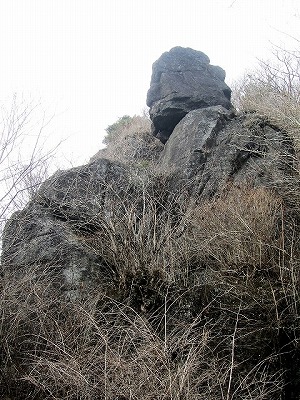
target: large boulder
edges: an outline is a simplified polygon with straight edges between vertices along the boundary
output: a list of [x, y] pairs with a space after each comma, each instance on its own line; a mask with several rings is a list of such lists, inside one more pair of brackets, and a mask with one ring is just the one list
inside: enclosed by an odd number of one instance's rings
[[195, 193], [203, 198], [209, 198], [220, 193], [229, 184], [262, 186], [274, 189], [278, 188], [282, 193], [285, 185], [289, 185], [293, 179], [295, 154], [293, 144], [288, 135], [270, 124], [266, 119], [250, 114], [246, 114], [236, 117], [233, 113], [221, 106], [214, 106], [191, 111], [178, 123], [165, 146], [160, 159], [158, 168], [174, 175], [176, 184], [181, 180], [189, 183]]
[[231, 95], [231, 91], [224, 81], [225, 79], [225, 72], [221, 67], [210, 65], [210, 59], [202, 52], [188, 48], [176, 47], [167, 52], [163, 53], [161, 57], [153, 64], [152, 75], [150, 86], [147, 96], [147, 104], [150, 108], [150, 116], [153, 123], [153, 134], [165, 143], [179, 121], [189, 112], [196, 109], [212, 106], [220, 105], [227, 109], [232, 107], [230, 100]]
[[[113, 213], [124, 211], [114, 208], [116, 191], [120, 197], [129, 195], [129, 179], [126, 169], [120, 164], [103, 159], [99, 159], [89, 164], [64, 171], [60, 171], [44, 182], [34, 197], [23, 210], [14, 213], [6, 225], [3, 236], [2, 264], [9, 268], [18, 269], [30, 266], [48, 267], [60, 272], [65, 283], [64, 287], [69, 297], [76, 297], [81, 283], [92, 274], [95, 282], [96, 277], [106, 268], [101, 257], [96, 252], [94, 246], [85, 239], [100, 233], [110, 219]], [[110, 275], [106, 269], [102, 280]]]

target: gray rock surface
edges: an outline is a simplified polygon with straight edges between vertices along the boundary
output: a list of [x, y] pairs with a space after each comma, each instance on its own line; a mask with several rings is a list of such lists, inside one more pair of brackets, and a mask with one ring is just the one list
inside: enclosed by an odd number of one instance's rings
[[122, 165], [104, 159], [100, 159], [92, 163], [65, 171], [60, 171], [44, 182], [36, 195], [23, 210], [15, 213], [6, 225], [3, 236], [2, 264], [8, 267], [20, 268], [32, 265], [55, 268], [61, 272], [65, 279], [65, 288], [71, 297], [76, 294], [80, 283], [88, 276], [92, 274], [96, 280], [97, 273], [103, 273], [104, 266], [98, 253], [81, 238], [93, 236], [103, 222], [108, 221], [112, 212], [118, 212], [114, 208], [114, 198], [116, 191], [122, 197], [122, 190], [127, 193], [129, 182], [127, 172]]
[[246, 184], [276, 188], [282, 188], [291, 181], [293, 174], [294, 149], [291, 140], [286, 134], [259, 117], [250, 114], [237, 117], [221, 106], [216, 106], [191, 111], [178, 123], [163, 150], [159, 163], [159, 167], [162, 171], [174, 174], [176, 183], [181, 179], [193, 187], [193, 192], [205, 198], [209, 198], [219, 193], [228, 183], [241, 184]]
[[153, 123], [153, 134], [157, 137], [164, 143], [167, 141], [174, 128], [177, 124], [186, 114], [192, 110], [211, 106], [220, 105], [227, 109], [232, 107], [230, 100], [231, 91], [224, 81], [225, 79], [225, 72], [221, 67], [210, 65], [210, 60], [204, 53], [188, 48], [176, 47], [167, 52], [163, 53], [161, 57], [153, 64], [152, 75], [150, 86], [147, 96], [147, 104], [150, 108], [150, 116]]

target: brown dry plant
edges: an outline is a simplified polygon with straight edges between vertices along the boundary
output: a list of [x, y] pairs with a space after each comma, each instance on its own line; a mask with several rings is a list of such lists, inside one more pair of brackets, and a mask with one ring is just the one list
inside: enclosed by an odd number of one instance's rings
[[255, 71], [247, 73], [241, 80], [233, 84], [233, 102], [239, 111], [254, 112], [268, 119], [271, 123], [287, 132], [293, 139], [298, 149], [300, 140], [299, 130], [300, 126], [300, 98], [299, 94], [300, 84], [300, 55], [299, 50], [288, 50], [283, 48], [273, 47], [273, 58], [270, 60], [261, 60], [258, 67]]

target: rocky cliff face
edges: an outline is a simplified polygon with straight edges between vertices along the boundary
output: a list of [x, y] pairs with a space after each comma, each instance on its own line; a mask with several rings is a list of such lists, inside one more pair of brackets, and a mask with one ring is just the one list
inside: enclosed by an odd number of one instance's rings
[[[63, 276], [73, 276], [72, 288], [76, 293], [76, 288], [85, 277], [106, 268], [105, 263], [93, 248], [84, 244], [83, 236], [96, 237], [102, 229], [101, 225], [109, 225], [112, 216], [119, 217], [131, 207], [135, 208], [135, 212], [139, 212], [139, 204], [146, 192], [156, 190], [166, 192], [160, 196], [167, 199], [172, 191], [176, 193], [184, 189], [191, 201], [203, 201], [217, 197], [229, 186], [239, 186], [264, 187], [279, 192], [283, 190], [289, 191], [295, 180], [293, 163], [294, 155], [292, 143], [285, 133], [281, 132], [258, 117], [247, 115], [237, 117], [230, 111], [221, 106], [212, 106], [191, 111], [177, 124], [155, 165], [157, 176], [150, 177], [142, 167], [134, 171], [126, 165], [100, 158], [86, 165], [57, 173], [43, 184], [35, 196], [25, 209], [14, 214], [6, 225], [3, 240], [2, 263], [15, 268], [31, 265], [54, 265], [62, 270]], [[165, 182], [162, 188], [160, 183], [161, 179]]]
[[[159, 120], [168, 125], [168, 139], [158, 158], [158, 147], [155, 148], [154, 166], [159, 176], [167, 176], [174, 192], [184, 186], [190, 195], [196, 198], [208, 199], [221, 194], [228, 184], [260, 186], [279, 190], [294, 179], [294, 152], [292, 140], [262, 117], [252, 114], [236, 116], [230, 102], [230, 90], [224, 82], [225, 72], [219, 67], [210, 66], [208, 57], [204, 53], [193, 50], [177, 47], [162, 55], [154, 64], [151, 83], [147, 99], [150, 106], [150, 115], [155, 127], [159, 128]], [[109, 220], [117, 198], [129, 205], [133, 195], [138, 198], [149, 187], [156, 185], [156, 178], [148, 176], [141, 169], [134, 172], [129, 166], [125, 156], [126, 163], [111, 161], [104, 158], [94, 157], [90, 164], [57, 173], [43, 184], [36, 195], [24, 210], [16, 213], [7, 224], [3, 240], [3, 263], [18, 266], [36, 263], [63, 263], [69, 267], [76, 265], [87, 266], [96, 263], [94, 256], [87, 249], [83, 250], [78, 237], [85, 232], [94, 233], [94, 222], [100, 217]], [[145, 137], [145, 147], [143, 151], [152, 151]], [[130, 146], [135, 147], [131, 140]]]
[[158, 166], [165, 171], [170, 171], [180, 179], [192, 181], [193, 190], [203, 198], [210, 198], [219, 194], [228, 183], [238, 185], [247, 183], [251, 185], [282, 189], [285, 184], [293, 180], [295, 155], [292, 141], [285, 133], [280, 131], [262, 118], [250, 114], [237, 116], [220, 106], [213, 106], [191, 111], [178, 123], [164, 148]]
[[84, 166], [65, 171], [58, 172], [43, 184], [34, 198], [25, 209], [13, 215], [6, 226], [3, 238], [3, 247], [2, 260], [5, 265], [20, 268], [31, 265], [52, 266], [61, 271], [63, 282], [65, 276], [65, 289], [70, 297], [75, 296], [86, 275], [90, 276], [95, 271], [101, 269], [101, 258], [81, 239], [88, 234], [93, 235], [98, 228], [96, 222], [99, 215], [103, 217], [103, 223], [108, 222], [112, 212], [115, 192], [120, 196], [125, 195], [129, 180], [127, 171], [120, 165], [114, 164], [104, 159]]
[[[2, 263], [4, 272], [14, 270], [26, 272], [29, 266], [56, 271], [59, 277], [61, 298], [79, 302], [95, 290], [102, 295], [102, 308], [108, 298], [127, 307], [136, 315], [128, 319], [122, 329], [133, 321], [145, 321], [165, 345], [163, 353], [167, 359], [160, 365], [152, 353], [150, 358], [158, 370], [168, 364], [173, 372], [183, 365], [186, 373], [189, 358], [194, 356], [188, 382], [181, 389], [183, 398], [216, 399], [228, 393], [227, 398], [276, 399], [299, 399], [299, 340], [297, 284], [300, 275], [294, 271], [299, 267], [298, 225], [299, 220], [297, 187], [299, 183], [292, 139], [262, 117], [252, 113], [237, 116], [230, 102], [230, 88], [224, 83], [225, 73], [220, 67], [210, 66], [207, 55], [190, 49], [175, 48], [160, 57], [153, 65], [153, 74], [147, 100], [153, 125], [153, 133], [166, 143], [150, 172], [146, 166], [135, 168], [125, 163], [96, 158], [90, 164], [57, 173], [45, 182], [24, 210], [15, 213], [7, 223], [3, 237]], [[139, 357], [138, 349], [143, 341], [141, 337], [132, 348], [135, 357]], [[111, 398], [128, 399], [128, 394], [119, 396], [112, 390]], [[128, 354], [123, 360], [128, 370]], [[95, 390], [94, 399], [103, 392]], [[256, 392], [261, 385], [261, 398]], [[137, 389], [129, 384], [131, 393]], [[161, 376], [158, 381], [163, 385], [164, 380]], [[102, 311], [105, 320], [109, 315]]]

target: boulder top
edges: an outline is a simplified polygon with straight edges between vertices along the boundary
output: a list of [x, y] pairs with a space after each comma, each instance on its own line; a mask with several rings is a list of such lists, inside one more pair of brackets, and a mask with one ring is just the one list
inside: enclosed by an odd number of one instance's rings
[[147, 104], [150, 108], [150, 117], [153, 123], [153, 134], [165, 143], [175, 127], [184, 116], [189, 112], [196, 109], [220, 105], [227, 109], [233, 108], [230, 101], [231, 91], [224, 81], [226, 75], [224, 70], [220, 67], [211, 65], [209, 57], [202, 52], [189, 48], [185, 48], [177, 46], [162, 54], [157, 61], [153, 63], [151, 81], [147, 96]]
[[210, 61], [209, 57], [204, 53], [200, 51], [195, 50], [191, 48], [185, 48], [178, 46], [173, 48], [169, 51], [164, 52], [157, 61], [155, 61], [152, 68], [154, 72], [159, 69], [164, 70], [177, 71], [181, 71], [189, 69], [196, 70], [202, 69], [204, 65], [209, 65]]

